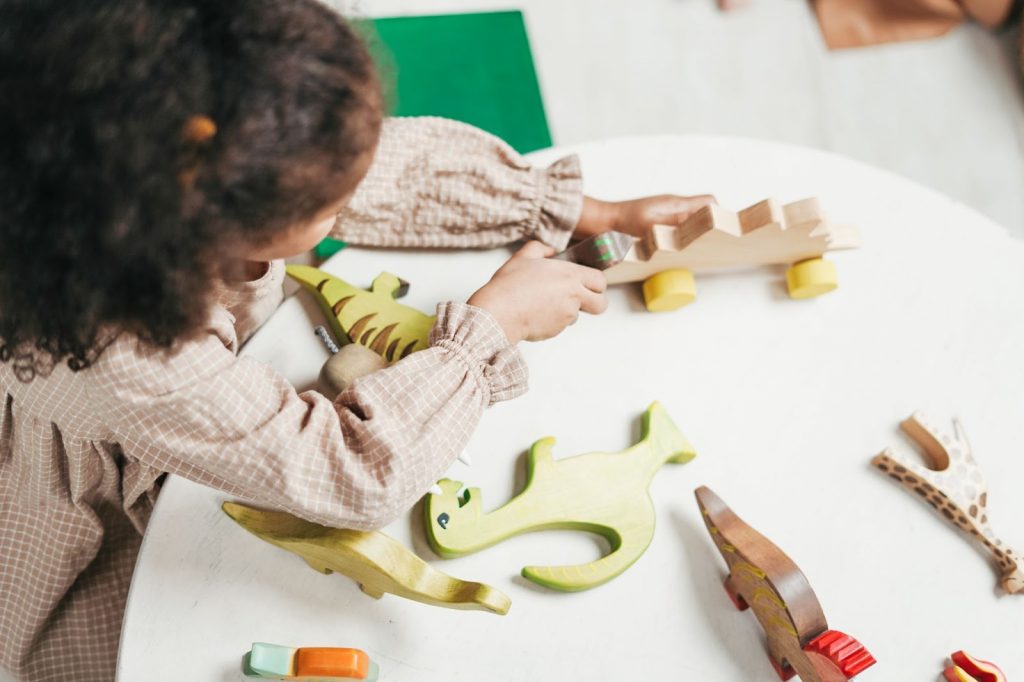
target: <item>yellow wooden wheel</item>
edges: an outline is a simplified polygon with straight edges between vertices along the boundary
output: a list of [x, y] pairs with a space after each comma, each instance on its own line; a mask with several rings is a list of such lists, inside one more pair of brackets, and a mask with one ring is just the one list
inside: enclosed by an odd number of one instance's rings
[[805, 299], [820, 296], [837, 288], [838, 284], [837, 272], [834, 264], [819, 257], [799, 262], [791, 266], [786, 273], [786, 277], [789, 294], [794, 299]]
[[696, 287], [693, 274], [688, 270], [680, 269], [662, 271], [650, 277], [643, 284], [643, 293], [647, 309], [652, 312], [664, 312], [674, 310], [693, 302], [696, 297]]

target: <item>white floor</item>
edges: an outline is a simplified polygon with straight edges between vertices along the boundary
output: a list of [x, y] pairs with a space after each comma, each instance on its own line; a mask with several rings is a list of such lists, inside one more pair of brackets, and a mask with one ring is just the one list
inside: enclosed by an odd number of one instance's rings
[[[839, 52], [826, 50], [806, 0], [755, 0], [749, 9], [725, 14], [716, 11], [714, 0], [362, 0], [328, 0], [356, 15], [382, 16], [518, 9], [524, 10], [555, 143], [568, 144], [613, 136], [656, 133], [710, 133], [771, 139], [835, 151], [911, 177], [973, 207], [1011, 229], [1014, 235], [1024, 239], [1024, 89], [1016, 63], [1016, 31], [996, 36], [975, 26], [964, 26], [937, 40]], [[714, 192], [716, 187], [684, 187], [679, 192]]]

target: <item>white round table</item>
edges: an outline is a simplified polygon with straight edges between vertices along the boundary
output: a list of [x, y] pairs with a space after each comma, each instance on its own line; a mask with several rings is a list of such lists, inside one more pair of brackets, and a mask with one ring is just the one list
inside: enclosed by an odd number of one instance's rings
[[[788, 301], [779, 267], [698, 277], [698, 302], [675, 313], [647, 314], [635, 286], [614, 287], [606, 315], [585, 318], [553, 341], [523, 346], [532, 374], [529, 394], [488, 410], [468, 448], [474, 466], [456, 465], [449, 475], [482, 489], [485, 510], [504, 504], [522, 482], [522, 453], [538, 437], [557, 435], [556, 457], [627, 447], [638, 434], [638, 417], [652, 400], [660, 400], [700, 453], [691, 464], [664, 466], [652, 484], [658, 524], [650, 549], [633, 567], [605, 586], [574, 594], [552, 593], [517, 576], [521, 566], [586, 562], [607, 550], [598, 540], [573, 532], [532, 533], [458, 560], [438, 560], [424, 542], [420, 509], [385, 530], [445, 572], [498, 587], [513, 599], [508, 616], [441, 609], [387, 595], [377, 602], [342, 575], [317, 575], [298, 558], [245, 533], [219, 510], [224, 494], [172, 477], [167, 481], [147, 532], [129, 597], [119, 659], [119, 680], [241, 680], [240, 659], [253, 641], [364, 648], [380, 665], [382, 680], [416, 682], [558, 680], [695, 680], [719, 682], [775, 680], [753, 615], [734, 611], [720, 584], [726, 570], [700, 519], [692, 490], [705, 483], [799, 564], [816, 591], [831, 626], [860, 639], [880, 661], [862, 680], [937, 680], [944, 657], [959, 648], [1002, 665], [1012, 680], [1024, 675], [1024, 596], [999, 596], [995, 568], [939, 516], [868, 464], [887, 444], [909, 449], [896, 424], [919, 408], [941, 421], [960, 417], [989, 482], [990, 517], [1006, 542], [1024, 545], [1024, 388], [1024, 247], [983, 216], [917, 184], [838, 156], [766, 142], [706, 137], [650, 137], [621, 139], [540, 153], [538, 164], [572, 151], [581, 154], [587, 194], [613, 199], [663, 192], [716, 194], [721, 204], [738, 209], [771, 195], [788, 202], [816, 194], [835, 221], [860, 226], [864, 247], [832, 256], [839, 268], [840, 290], [814, 301]], [[413, 282], [408, 303], [429, 311], [438, 300], [464, 300], [507, 257], [507, 251], [431, 253], [348, 249], [324, 267], [364, 286], [384, 268]], [[311, 385], [325, 354], [310, 329], [323, 318], [303, 293], [289, 299], [244, 350], [274, 365], [301, 390]]]

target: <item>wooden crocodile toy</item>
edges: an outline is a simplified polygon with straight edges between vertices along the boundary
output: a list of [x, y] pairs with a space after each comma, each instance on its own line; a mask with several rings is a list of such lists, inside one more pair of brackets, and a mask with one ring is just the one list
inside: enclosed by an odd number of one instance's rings
[[1009, 594], [1024, 594], [1024, 556], [1014, 551], [996, 536], [989, 522], [987, 505], [988, 497], [985, 481], [963, 429], [958, 421], [954, 422], [954, 435], [946, 434], [918, 411], [899, 425], [905, 434], [920, 447], [929, 463], [928, 468], [909, 461], [888, 448], [872, 460], [873, 466], [897, 481], [909, 492], [919, 497], [943, 516], [947, 521], [963, 531], [996, 562], [1000, 573], [1000, 585]]
[[460, 496], [461, 482], [445, 479], [439, 482], [441, 493], [430, 493], [425, 504], [428, 540], [441, 557], [452, 558], [479, 551], [516, 535], [538, 530], [565, 529], [592, 532], [607, 538], [612, 552], [597, 561], [581, 565], [549, 567], [526, 566], [521, 574], [531, 581], [557, 590], [576, 591], [593, 588], [621, 574], [641, 556], [652, 540], [656, 513], [647, 486], [664, 463], [687, 463], [696, 453], [659, 404], [653, 403], [644, 415], [641, 441], [621, 453], [590, 453], [556, 461], [551, 457], [555, 438], [545, 438], [534, 443], [527, 457], [527, 480], [522, 492], [500, 508], [483, 515], [480, 489], [471, 488]]
[[804, 299], [819, 296], [835, 289], [839, 285], [834, 264], [822, 258], [826, 252], [859, 247], [859, 234], [855, 228], [833, 224], [824, 213], [818, 199], [811, 198], [784, 205], [770, 198], [735, 213], [717, 205], [704, 206], [679, 225], [654, 225], [638, 238], [619, 263], [605, 270], [608, 284], [644, 281], [643, 294], [648, 310], [655, 312], [672, 310], [691, 303], [696, 297], [694, 272], [776, 264], [790, 265], [785, 276], [791, 298]]
[[507, 614], [511, 602], [508, 597], [496, 589], [480, 583], [462, 581], [438, 571], [393, 539], [383, 533], [330, 528], [297, 518], [289, 513], [259, 510], [240, 504], [225, 501], [222, 510], [245, 529], [264, 540], [298, 555], [312, 568], [324, 574], [338, 572], [355, 580], [367, 595], [378, 599], [387, 593], [428, 604], [457, 609], [485, 610], [501, 615]]
[[794, 562], [775, 545], [744, 522], [708, 487], [700, 487], [694, 493], [711, 537], [730, 570], [725, 582], [726, 590], [739, 610], [751, 608], [766, 634], [770, 661], [782, 680], [787, 680], [798, 674], [803, 682], [841, 682], [852, 678], [875, 663], [875, 659], [858, 641], [838, 631], [829, 629], [820, 605], [806, 578]]
[[382, 273], [375, 278], [369, 290], [361, 289], [317, 268], [301, 265], [287, 265], [286, 273], [312, 294], [323, 311], [340, 344], [356, 343], [371, 349], [389, 362], [394, 362], [414, 352], [428, 347], [430, 332], [437, 318], [396, 302], [408, 291], [408, 283], [389, 273]]

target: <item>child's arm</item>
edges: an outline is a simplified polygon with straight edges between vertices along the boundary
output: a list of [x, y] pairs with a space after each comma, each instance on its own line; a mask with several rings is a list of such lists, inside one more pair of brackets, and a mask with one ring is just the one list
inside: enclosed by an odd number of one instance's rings
[[526, 388], [527, 370], [519, 354], [490, 313], [463, 303], [440, 305], [431, 347], [360, 380], [333, 402], [313, 390], [300, 394], [272, 368], [251, 358], [236, 357], [224, 342], [233, 336], [227, 317], [216, 320], [216, 332], [186, 345], [170, 359], [145, 351], [134, 340], [120, 339], [105, 351], [93, 369], [101, 383], [92, 399], [125, 454], [143, 464], [327, 525], [363, 529], [381, 528], [406, 509], [442, 475], [465, 445], [486, 406], [520, 395]]
[[[126, 456], [156, 470], [171, 473], [328, 525], [364, 529], [381, 527], [413, 504], [443, 474], [466, 443], [486, 406], [521, 395], [526, 390], [527, 370], [513, 342], [551, 337], [562, 330], [582, 311], [596, 313], [604, 310], [604, 277], [596, 270], [546, 258], [550, 251], [533, 242], [520, 251], [471, 299], [474, 304], [441, 304], [429, 347], [389, 367], [359, 380], [332, 402], [313, 390], [300, 394], [272, 368], [251, 358], [235, 357], [232, 320], [224, 308], [216, 308], [208, 331], [201, 338], [183, 343], [174, 355], [158, 354], [127, 335], [115, 340], [90, 369], [91, 401], [109, 431], [102, 439], [119, 443]], [[128, 499], [144, 490], [125, 490]]]
[[386, 119], [372, 166], [349, 203], [336, 220], [332, 236], [360, 245], [400, 247], [493, 247], [527, 239], [537, 239], [561, 251], [572, 237], [585, 238], [611, 229], [638, 235], [655, 223], [679, 224], [695, 211], [714, 200], [710, 195], [688, 196], [660, 195], [613, 203], [583, 196], [578, 158], [570, 155], [545, 168], [535, 168], [501, 139], [467, 124], [440, 117]]
[[536, 239], [560, 250], [566, 246], [583, 210], [582, 182], [577, 157], [569, 156], [545, 168], [535, 168], [502, 140], [467, 124], [443, 118], [386, 118], [372, 166], [346, 208], [339, 215], [331, 236], [354, 244], [390, 247], [444, 247], [471, 248], [499, 246], [522, 240]]

